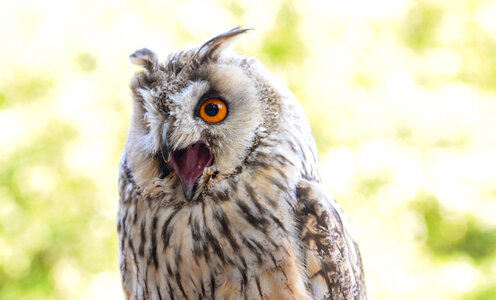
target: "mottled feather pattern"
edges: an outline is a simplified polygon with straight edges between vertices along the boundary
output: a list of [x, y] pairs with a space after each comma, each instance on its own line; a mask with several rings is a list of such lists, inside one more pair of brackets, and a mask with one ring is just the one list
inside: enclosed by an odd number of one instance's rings
[[[307, 299], [304, 272], [298, 264], [299, 259], [297, 236], [290, 233], [295, 232], [295, 222], [287, 223], [296, 203], [295, 193], [288, 193], [289, 179], [285, 174], [289, 168], [295, 168], [280, 156], [280, 167], [274, 173], [274, 162], [270, 162], [272, 167], [268, 169], [269, 160], [264, 163], [252, 163], [245, 171], [256, 175], [240, 174], [226, 177], [227, 185], [211, 190], [193, 203], [177, 203], [168, 199], [180, 185], [171, 183], [168, 187], [161, 185], [159, 194], [148, 197], [136, 196], [142, 194], [135, 189], [132, 178], [120, 179], [128, 185], [122, 189], [133, 191], [124, 195], [123, 202], [128, 203], [121, 214], [124, 218], [119, 220], [119, 228], [127, 227], [127, 238], [124, 231], [120, 231], [121, 251], [129, 254], [121, 260], [121, 271], [139, 266], [132, 280], [136, 285], [129, 293], [138, 299], [155, 298], [160, 299], [165, 294], [180, 292], [175, 298], [213, 297], [215, 291], [219, 295], [233, 294], [228, 297], [257, 299], [261, 295], [267, 299]], [[300, 285], [293, 286], [285, 279], [292, 275]], [[161, 280], [169, 282], [165, 286], [158, 284]], [[175, 177], [171, 176], [165, 180], [175, 181]], [[287, 294], [291, 289], [296, 295]], [[166, 276], [159, 270], [167, 270]], [[141, 236], [136, 241], [132, 236]], [[203, 275], [201, 270], [209, 270]], [[262, 188], [265, 194], [259, 193]], [[124, 282], [130, 281], [123, 277]], [[225, 281], [227, 273], [229, 280]]]
[[[143, 50], [135, 56], [146, 70], [135, 75], [131, 83], [134, 100], [134, 110], [129, 138], [121, 160], [119, 181], [120, 201], [117, 222], [121, 275], [127, 299], [367, 299], [359, 250], [349, 225], [338, 205], [324, 193], [319, 182], [317, 151], [306, 116], [293, 95], [256, 60], [226, 51], [224, 46], [245, 30], [235, 29], [210, 40], [201, 47], [171, 54], [164, 64], [155, 63], [156, 55]], [[205, 168], [195, 184], [193, 199], [186, 199], [177, 174], [171, 170], [161, 154], [160, 141], [165, 138], [169, 139], [171, 149], [181, 149], [200, 140], [205, 141], [215, 158], [214, 164]], [[196, 118], [194, 112], [201, 96], [212, 91], [229, 101], [230, 114], [221, 125], [209, 125]], [[144, 126], [145, 115], [150, 125]]]
[[298, 184], [296, 192], [299, 200], [296, 209], [296, 215], [301, 223], [300, 235], [306, 250], [306, 258], [308, 274], [313, 284], [314, 295], [321, 299], [362, 299], [366, 297], [364, 288], [360, 285], [364, 281], [361, 258], [357, 244], [351, 232], [351, 228], [345, 216], [335, 201], [327, 198], [321, 187], [317, 184], [303, 180]]

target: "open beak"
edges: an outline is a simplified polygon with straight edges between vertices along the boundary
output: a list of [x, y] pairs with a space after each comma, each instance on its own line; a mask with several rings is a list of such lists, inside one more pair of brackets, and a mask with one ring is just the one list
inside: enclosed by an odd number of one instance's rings
[[193, 197], [195, 190], [195, 184], [197, 180], [203, 173], [204, 169], [212, 164], [213, 160], [213, 156], [204, 142], [200, 141], [191, 145], [184, 149], [176, 150], [171, 152], [168, 144], [168, 140], [165, 138], [162, 143], [162, 153], [164, 160], [170, 164], [179, 178], [182, 186], [185, 198], [189, 201]]

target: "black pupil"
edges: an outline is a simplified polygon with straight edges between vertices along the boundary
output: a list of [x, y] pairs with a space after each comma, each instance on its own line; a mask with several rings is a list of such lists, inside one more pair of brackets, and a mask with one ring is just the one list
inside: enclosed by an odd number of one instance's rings
[[210, 104], [207, 104], [204, 110], [207, 115], [211, 117], [216, 116], [218, 113], [219, 109], [217, 104], [213, 103], [208, 103]]

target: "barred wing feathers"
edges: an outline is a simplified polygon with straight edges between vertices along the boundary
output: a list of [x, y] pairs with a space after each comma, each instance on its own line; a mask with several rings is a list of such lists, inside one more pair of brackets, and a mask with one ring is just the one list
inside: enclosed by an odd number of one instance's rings
[[298, 203], [296, 207], [296, 216], [300, 222], [301, 229], [300, 234], [304, 252], [304, 262], [309, 278], [309, 286], [313, 293], [315, 299], [366, 299], [366, 290], [362, 263], [357, 243], [353, 235], [351, 226], [338, 204], [331, 198], [327, 197], [321, 184], [302, 180], [296, 190]]

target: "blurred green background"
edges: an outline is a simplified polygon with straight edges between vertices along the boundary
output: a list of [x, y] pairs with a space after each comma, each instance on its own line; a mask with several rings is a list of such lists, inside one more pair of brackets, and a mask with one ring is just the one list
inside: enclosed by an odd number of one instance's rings
[[169, 52], [198, 45], [212, 36], [238, 25], [257, 28], [237, 41], [236, 50], [258, 57], [270, 70], [286, 81], [308, 113], [319, 148], [323, 180], [352, 220], [361, 247], [370, 299], [496, 299], [496, 1], [405, 0], [237, 1], [224, 0], [194, 1], [52, 1], [12, 1], [0, 0], [0, 299], [122, 299], [117, 263], [116, 212], [118, 200], [117, 187], [118, 163], [129, 125], [131, 102], [128, 81], [137, 68], [128, 63], [128, 55], [138, 48], [147, 47], [155, 51], [164, 59]]

